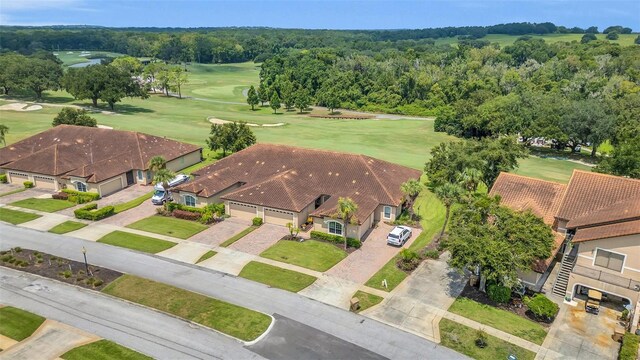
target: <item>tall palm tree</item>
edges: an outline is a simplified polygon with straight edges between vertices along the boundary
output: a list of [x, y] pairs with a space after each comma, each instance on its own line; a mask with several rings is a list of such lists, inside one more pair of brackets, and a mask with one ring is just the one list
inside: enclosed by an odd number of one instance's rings
[[3, 145], [6, 146], [5, 135], [9, 132], [9, 128], [6, 125], [0, 124], [0, 141], [2, 141]]
[[407, 207], [411, 216], [411, 220], [414, 217], [413, 204], [416, 198], [422, 189], [423, 187], [419, 181], [415, 179], [411, 179], [401, 184], [401, 190], [404, 195]]
[[475, 168], [465, 168], [458, 178], [460, 185], [463, 186], [466, 191], [471, 192], [475, 192], [478, 186], [482, 180], [482, 172]]
[[149, 170], [155, 173], [156, 172], [162, 169], [166, 169], [166, 160], [161, 156], [153, 156], [149, 161], [148, 166]]
[[168, 196], [168, 191], [169, 187], [168, 183], [175, 177], [175, 174], [171, 171], [165, 168], [157, 170], [154, 174], [154, 179], [153, 177], [154, 184], [161, 184], [164, 190], [163, 202], [167, 200]]
[[459, 186], [455, 184], [445, 183], [439, 186], [438, 186], [433, 189], [434, 194], [442, 201], [445, 206], [446, 210], [445, 221], [441, 230], [438, 240], [442, 237], [445, 231], [450, 215], [450, 210], [452, 205], [458, 201], [464, 190]]
[[347, 197], [346, 198], [340, 197], [338, 201], [337, 208], [337, 214], [339, 218], [343, 219], [344, 223], [344, 235], [345, 241], [344, 245], [345, 251], [347, 248], [347, 237], [348, 231], [347, 233], [348, 228], [347, 227], [349, 223], [352, 223], [353, 217], [358, 210], [358, 206], [351, 198]]

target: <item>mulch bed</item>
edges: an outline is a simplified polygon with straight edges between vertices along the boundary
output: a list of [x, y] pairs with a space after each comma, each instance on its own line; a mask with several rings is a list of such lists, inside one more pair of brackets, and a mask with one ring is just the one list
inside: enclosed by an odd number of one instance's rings
[[32, 250], [26, 249], [14, 248], [14, 249], [0, 252], [0, 265], [14, 269], [27, 272], [93, 290], [100, 290], [119, 277], [124, 274], [116, 271], [91, 265], [88, 266], [90, 272], [93, 276], [86, 274], [86, 268], [84, 263], [70, 260]]

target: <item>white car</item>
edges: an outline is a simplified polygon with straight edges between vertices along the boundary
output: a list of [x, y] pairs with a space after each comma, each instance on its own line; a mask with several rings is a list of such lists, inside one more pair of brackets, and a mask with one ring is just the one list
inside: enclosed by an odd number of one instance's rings
[[[154, 194], [151, 200], [153, 204], [157, 205], [161, 205], [168, 201], [173, 201], [171, 192], [169, 190], [165, 197], [165, 190], [161, 184], [157, 183], [154, 187]], [[179, 174], [168, 183], [169, 188], [179, 185], [186, 182], [190, 180], [190, 176], [183, 174]]]
[[[174, 178], [168, 182], [168, 187], [170, 188], [181, 184], [189, 181], [191, 176], [183, 174], [179, 174]], [[155, 186], [156, 191], [157, 190], [164, 190], [164, 189], [161, 183], [157, 183]]]
[[404, 226], [397, 226], [387, 235], [387, 242], [389, 245], [400, 246], [404, 245], [412, 235], [412, 231], [410, 227]]

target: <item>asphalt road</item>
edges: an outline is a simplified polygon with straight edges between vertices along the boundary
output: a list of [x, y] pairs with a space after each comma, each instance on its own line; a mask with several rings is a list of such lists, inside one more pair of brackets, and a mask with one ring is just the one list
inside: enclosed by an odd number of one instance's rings
[[[17, 246], [40, 251], [82, 262], [82, 247], [86, 247], [89, 263], [165, 283], [269, 314], [284, 314], [290, 319], [321, 331], [317, 334], [327, 333], [354, 345], [390, 359], [466, 359], [465, 356], [425, 339], [370, 319], [296, 294], [273, 288], [241, 278], [200, 267], [104, 244], [4, 224], [0, 224], [0, 248], [5, 249]], [[331, 348], [331, 343], [326, 343], [327, 348]], [[186, 344], [194, 344], [192, 340]]]

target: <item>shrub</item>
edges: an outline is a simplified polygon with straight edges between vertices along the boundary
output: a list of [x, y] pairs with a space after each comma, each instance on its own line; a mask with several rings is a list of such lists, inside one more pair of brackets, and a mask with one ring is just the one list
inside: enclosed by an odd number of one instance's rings
[[621, 320], [626, 321], [628, 320], [629, 312], [629, 310], [628, 309], [624, 309], [621, 313], [620, 318]]
[[68, 278], [72, 276], [72, 272], [70, 270], [66, 270], [64, 271], [59, 273], [59, 275], [65, 278]]
[[254, 217], [252, 220], [252, 225], [255, 226], [261, 226], [263, 223], [263, 219], [259, 217]]
[[96, 203], [92, 203], [85, 206], [74, 211], [75, 218], [95, 221], [100, 220], [109, 216], [115, 214], [115, 210], [114, 206], [106, 206], [98, 210], [98, 206]]
[[362, 242], [360, 240], [352, 238], [347, 238], [347, 247], [358, 249], [362, 246]]
[[69, 200], [69, 194], [63, 192], [59, 192], [57, 193], [52, 195], [53, 200], [54, 199], [61, 200]]
[[210, 204], [206, 206], [205, 207], [205, 212], [209, 211], [213, 213], [214, 215], [221, 216], [225, 214], [225, 207], [224, 203], [219, 203], [215, 204]]
[[493, 301], [497, 303], [508, 303], [511, 298], [511, 292], [510, 288], [497, 284], [490, 284], [487, 288], [487, 294], [489, 298]]
[[[343, 244], [345, 240], [342, 236], [330, 234], [318, 231], [310, 231], [310, 237], [311, 239], [324, 241], [339, 244]], [[358, 249], [363, 245], [360, 240], [352, 238], [347, 238], [347, 246]]]
[[440, 255], [439, 251], [435, 250], [428, 250], [424, 252], [424, 257], [432, 259], [438, 259]]
[[201, 215], [200, 213], [183, 210], [177, 209], [172, 212], [173, 216], [177, 218], [187, 220], [196, 221], [200, 219]]
[[94, 288], [95, 287], [98, 287], [102, 285], [104, 283], [102, 279], [96, 278], [93, 283]]
[[27, 189], [32, 188], [34, 187], [34, 183], [30, 181], [27, 181], [23, 182], [24, 187]]
[[406, 271], [411, 271], [417, 268], [420, 263], [420, 257], [418, 253], [414, 251], [407, 249], [403, 249], [400, 253], [400, 257], [398, 261], [397, 260], [397, 265], [401, 270]]
[[81, 192], [76, 190], [70, 189], [64, 189], [61, 191], [69, 195], [68, 200], [76, 203], [81, 204], [100, 199], [100, 194], [93, 192]]
[[5, 174], [0, 174], [0, 183], [6, 183], [8, 182], [7, 175]]
[[524, 302], [534, 316], [538, 319], [548, 322], [552, 321], [559, 310], [559, 306], [548, 298], [541, 294], [537, 294], [532, 297], [533, 298], [527, 297], [524, 298]]
[[480, 348], [485, 348], [488, 344], [487, 342], [488, 338], [487, 334], [483, 331], [482, 330], [478, 330], [476, 333], [476, 337], [475, 342], [476, 346]]
[[619, 355], [619, 360], [635, 360], [637, 357], [638, 346], [640, 342], [640, 336], [630, 333], [626, 333], [623, 337]]
[[15, 247], [13, 250], [17, 253], [18, 253], [22, 252], [22, 248], [20, 247]]

